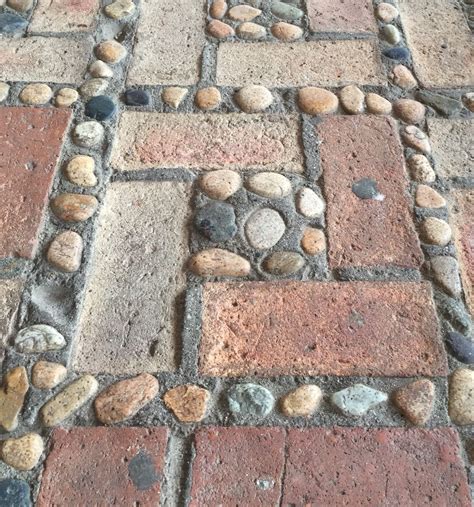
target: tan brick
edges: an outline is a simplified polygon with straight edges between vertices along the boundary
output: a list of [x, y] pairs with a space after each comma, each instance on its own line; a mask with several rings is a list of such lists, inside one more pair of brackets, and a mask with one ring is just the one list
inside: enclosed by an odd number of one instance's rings
[[93, 42], [90, 37], [75, 39], [56, 37], [42, 37], [38, 36], [18, 39], [6, 38], [0, 38], [0, 80], [15, 81], [42, 81], [62, 83], [79, 83], [86, 69], [92, 50]]
[[416, 75], [424, 87], [450, 88], [473, 85], [474, 81], [474, 68], [472, 64], [474, 46], [472, 41], [472, 37], [465, 17], [456, 0], [399, 0], [399, 6], [407, 40], [412, 53]]
[[203, 321], [200, 354], [200, 370], [202, 374], [214, 376], [231, 376], [254, 375], [265, 376], [288, 375], [389, 376], [445, 375], [447, 371], [445, 352], [440, 340], [437, 320], [428, 283], [343, 282], [339, 283], [301, 282], [247, 282], [243, 283], [209, 283], [204, 286], [203, 305]]
[[112, 154], [112, 166], [119, 170], [133, 170], [149, 168], [165, 168], [182, 167], [192, 169], [246, 169], [303, 172], [303, 157], [300, 138], [300, 127], [296, 116], [248, 114], [224, 114], [195, 115], [130, 112], [124, 112], [121, 117], [117, 139]]
[[128, 77], [128, 84], [163, 84], [190, 85], [198, 82], [200, 75], [200, 62], [205, 40], [205, 13], [202, 2], [194, 0], [181, 0], [171, 4], [166, 0], [142, 0], [140, 4], [140, 18], [134, 54], [134, 59]]
[[92, 373], [111, 373], [116, 374], [167, 371], [175, 368], [176, 341], [181, 327], [177, 317], [178, 299], [185, 287], [184, 263], [188, 256], [187, 233], [186, 227], [190, 193], [190, 184], [175, 182], [117, 182], [108, 187], [94, 246], [94, 251], [77, 339], [78, 345], [75, 360], [75, 369]]
[[337, 40], [335, 41], [316, 41], [288, 44], [260, 43], [247, 44], [223, 43], [219, 45], [217, 60], [217, 85], [239, 86], [255, 84], [272, 87], [307, 86], [339, 86], [352, 83], [382, 85], [386, 80], [380, 61], [378, 48], [372, 40]]
[[38, 0], [29, 28], [29, 32], [54, 32], [58, 33], [63, 32], [89, 31], [94, 27], [96, 19], [99, 13], [99, 0]]
[[365, 32], [377, 32], [377, 27], [374, 15], [372, 0], [353, 0], [349, 3], [344, 0], [307, 0], [307, 9], [311, 30], [319, 32], [346, 32], [350, 33]]

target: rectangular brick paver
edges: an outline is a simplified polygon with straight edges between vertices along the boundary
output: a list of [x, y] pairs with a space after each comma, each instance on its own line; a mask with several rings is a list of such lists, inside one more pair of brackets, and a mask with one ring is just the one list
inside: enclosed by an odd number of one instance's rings
[[316, 32], [344, 32], [348, 33], [355, 32], [377, 32], [377, 27], [374, 15], [372, 0], [353, 0], [350, 2], [343, 0], [307, 0], [307, 10], [311, 29]]
[[240, 86], [257, 83], [269, 87], [283, 87], [312, 85], [319, 86], [338, 86], [350, 83], [381, 85], [386, 81], [380, 61], [378, 48], [372, 40], [338, 40], [334, 41], [316, 41], [289, 44], [259, 43], [248, 44], [224, 43], [220, 44], [217, 57], [217, 85]]
[[149, 506], [159, 505], [160, 493], [167, 443], [167, 429], [162, 427], [148, 428], [114, 428], [96, 427], [92, 428], [56, 429], [53, 434], [51, 448], [42, 477], [41, 487], [37, 503], [38, 507], [70, 505], [85, 506], [119, 505], [128, 506], [136, 505]]
[[29, 32], [67, 32], [86, 31], [91, 30], [94, 26], [95, 19], [98, 17], [100, 8], [98, 0], [38, 0], [29, 28]]
[[181, 0], [172, 4], [165, 0], [143, 0], [140, 4], [141, 13], [134, 52], [134, 59], [128, 77], [128, 84], [162, 84], [191, 85], [198, 82], [200, 75], [200, 61], [205, 42], [205, 13], [202, 2], [194, 0]]
[[0, 80], [13, 81], [39, 81], [63, 83], [77, 83], [81, 82], [93, 49], [93, 40], [89, 37], [75, 39], [56, 37], [37, 37], [19, 38], [18, 39], [6, 38], [0, 38]]
[[180, 328], [177, 319], [177, 301], [185, 286], [184, 263], [188, 255], [187, 223], [190, 192], [190, 184], [174, 182], [119, 182], [109, 186], [106, 196], [94, 247], [94, 254], [77, 338], [78, 349], [75, 361], [76, 369], [92, 373], [104, 372], [112, 374], [169, 371], [175, 368], [176, 339]]
[[2, 202], [0, 210], [0, 257], [19, 257], [32, 259], [36, 251], [38, 234], [42, 223], [43, 214], [62, 145], [64, 135], [70, 119], [70, 110], [12, 107], [2, 107], [0, 111], [0, 187], [2, 191]]
[[112, 166], [119, 170], [133, 170], [149, 168], [171, 168], [180, 167], [203, 170], [224, 168], [250, 170], [251, 169], [296, 172], [303, 172], [303, 156], [300, 135], [300, 127], [296, 116], [253, 114], [255, 115], [229, 114], [195, 115], [155, 113], [125, 112], [121, 117], [118, 135], [112, 155]]
[[[422, 264], [423, 257], [411, 215], [403, 151], [398, 135], [396, 123], [390, 119], [363, 115], [357, 116], [341, 116], [325, 119], [316, 129], [321, 142], [320, 152], [327, 206], [327, 216], [329, 240], [329, 260], [332, 268], [390, 266], [417, 268]], [[353, 185], [367, 178], [376, 182], [378, 192], [384, 197], [380, 200], [359, 198], [352, 190]]]
[[244, 283], [208, 283], [204, 286], [201, 345], [200, 352], [200, 370], [202, 374], [228, 377], [247, 375], [271, 376], [280, 375], [334, 375], [409, 376], [424, 375], [433, 376], [446, 374], [446, 357], [441, 342], [429, 284], [423, 283], [344, 282], [340, 283], [300, 282], [248, 282]]
[[474, 71], [472, 63], [474, 48], [471, 34], [465, 17], [461, 8], [456, 0], [398, 0], [403, 24], [409, 47], [413, 57], [416, 74], [419, 80], [425, 87], [442, 88], [449, 88], [467, 86], [474, 84]]

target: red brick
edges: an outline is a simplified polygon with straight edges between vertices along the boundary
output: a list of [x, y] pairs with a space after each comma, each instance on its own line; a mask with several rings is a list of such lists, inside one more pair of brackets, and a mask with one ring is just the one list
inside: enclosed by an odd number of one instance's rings
[[[331, 268], [390, 266], [409, 268], [418, 268], [424, 260], [410, 213], [410, 204], [407, 193], [408, 182], [406, 176], [402, 147], [398, 136], [396, 123], [392, 119], [372, 116], [340, 116], [326, 119], [316, 129], [322, 142], [320, 150], [327, 206], [327, 217], [329, 241], [329, 259]], [[361, 199], [352, 192], [352, 184], [364, 178], [369, 178], [377, 181], [379, 193], [385, 196], [384, 200]]]
[[92, 505], [129, 505], [152, 506], [159, 505], [160, 489], [167, 443], [167, 428], [114, 428], [96, 427], [92, 428], [57, 429], [53, 432], [51, 451], [46, 461], [37, 506], [46, 507], [66, 504], [79, 506]]
[[204, 286], [203, 303], [203, 320], [200, 355], [200, 370], [204, 375], [229, 376], [254, 375], [266, 376], [283, 375], [314, 375], [433, 376], [446, 374], [446, 355], [439, 338], [439, 331], [429, 283], [342, 282], [338, 283], [304, 282], [248, 282], [244, 283], [208, 283]]
[[0, 257], [12, 257], [33, 258], [36, 249], [38, 232], [41, 226], [43, 214], [62, 144], [63, 137], [70, 119], [70, 110], [14, 107], [0, 108], [0, 186], [2, 190], [2, 204], [0, 214]]
[[324, 32], [376, 32], [377, 28], [373, 10], [372, 0], [353, 0], [350, 2], [343, 0], [307, 0], [307, 7], [308, 15], [310, 22], [310, 26], [313, 31]]
[[[283, 473], [285, 430], [281, 428], [209, 428], [200, 430], [195, 437], [196, 456], [192, 468], [193, 472], [190, 507], [223, 505], [227, 506], [240, 505], [251, 506], [278, 505], [281, 488], [281, 478]], [[268, 481], [264, 487], [257, 481]]]

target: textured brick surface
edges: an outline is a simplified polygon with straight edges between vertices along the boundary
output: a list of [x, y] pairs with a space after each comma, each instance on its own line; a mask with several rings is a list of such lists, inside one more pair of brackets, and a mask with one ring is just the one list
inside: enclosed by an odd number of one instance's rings
[[385, 80], [379, 57], [379, 51], [372, 40], [339, 40], [337, 41], [317, 41], [289, 44], [260, 43], [248, 44], [223, 43], [219, 46], [217, 58], [217, 85], [240, 86], [257, 83], [264, 86], [277, 87], [313, 85], [318, 86], [338, 86], [349, 83], [372, 84], [383, 84]]
[[311, 30], [318, 32], [377, 32], [377, 27], [375, 20], [372, 2], [371, 0], [357, 0], [349, 2], [342, 0], [307, 0], [307, 9]]
[[190, 506], [195, 507], [207, 505], [246, 505], [251, 506], [278, 505], [285, 456], [284, 452], [285, 430], [281, 428], [267, 428], [212, 428], [200, 430], [195, 436], [196, 458], [194, 459]]
[[0, 38], [0, 80], [13, 81], [39, 81], [63, 83], [80, 83], [87, 66], [92, 51], [93, 43], [92, 38], [84, 37], [76, 40], [57, 37], [38, 37], [19, 38], [18, 39], [6, 38]]
[[95, 20], [99, 13], [99, 0], [38, 0], [29, 28], [30, 32], [64, 32], [87, 31], [93, 29]]
[[474, 84], [474, 75], [472, 65], [472, 56], [474, 48], [471, 34], [464, 15], [456, 0], [399, 0], [399, 7], [406, 36], [413, 57], [416, 74], [420, 82], [426, 87], [447, 88], [466, 86]]
[[66, 505], [137, 505], [146, 506], [159, 505], [161, 482], [164, 465], [167, 441], [167, 428], [113, 428], [97, 427], [93, 428], [56, 429], [52, 437], [52, 447], [48, 457], [42, 479], [40, 492], [37, 504], [40, 507]]
[[230, 114], [194, 115], [127, 112], [122, 115], [118, 135], [112, 155], [112, 165], [119, 170], [132, 170], [148, 168], [164, 168], [183, 167], [193, 169], [254, 169], [299, 172], [303, 172], [303, 157], [300, 138], [300, 128], [295, 116], [273, 115], [254, 115]]
[[204, 25], [205, 15], [202, 2], [197, 2], [193, 0], [181, 0], [172, 4], [165, 0], [143, 0], [140, 5], [141, 13], [134, 54], [134, 60], [128, 76], [128, 84], [163, 84], [186, 85], [194, 84], [199, 80], [201, 55], [205, 44]]
[[252, 375], [269, 376], [290, 374], [319, 375], [358, 375], [391, 376], [446, 375], [445, 352], [439, 340], [439, 332], [428, 283], [343, 282], [339, 283], [295, 282], [249, 282], [244, 283], [209, 283], [204, 286], [203, 303], [203, 320], [200, 355], [200, 370], [202, 374], [229, 376]]
[[[392, 120], [373, 116], [341, 116], [326, 119], [316, 129], [321, 142], [320, 152], [327, 209], [330, 265], [334, 268], [381, 266], [386, 265], [411, 268], [418, 268], [422, 262], [423, 257], [410, 213], [410, 202], [408, 198], [408, 182], [406, 178], [403, 151], [398, 136], [396, 123]], [[361, 199], [352, 190], [352, 185], [365, 177], [376, 181], [378, 192], [384, 196], [383, 200]]]
[[94, 254], [77, 338], [78, 348], [75, 360], [76, 369], [90, 373], [105, 372], [113, 374], [151, 372], [175, 369], [176, 338], [181, 328], [177, 316], [178, 299], [185, 286], [184, 263], [188, 256], [187, 235], [186, 226], [190, 194], [189, 184], [174, 182], [125, 182], [112, 184], [108, 189], [94, 247]]
[[0, 366], [3, 359], [4, 353], [4, 348], [12, 328], [20, 300], [21, 292], [23, 285], [23, 281], [19, 279], [9, 279], [5, 280], [0, 280]]
[[32, 258], [36, 249], [37, 237], [42, 221], [43, 213], [61, 149], [64, 134], [67, 128], [71, 113], [65, 110], [12, 107], [0, 108], [0, 187], [2, 191], [2, 201], [0, 209], [0, 257], [13, 257]]
[[474, 138], [474, 120], [456, 120], [428, 119], [428, 129], [434, 157], [436, 162], [436, 171], [442, 178], [451, 179], [470, 179], [474, 178], [474, 158], [472, 141]]

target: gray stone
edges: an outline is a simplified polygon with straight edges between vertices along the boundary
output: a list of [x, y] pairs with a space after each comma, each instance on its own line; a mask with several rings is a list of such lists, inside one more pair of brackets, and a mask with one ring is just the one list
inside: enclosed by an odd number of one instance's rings
[[258, 385], [250, 383], [238, 384], [231, 387], [227, 393], [229, 408], [233, 414], [242, 418], [253, 417], [265, 417], [271, 412], [275, 404], [275, 400], [271, 392], [267, 389]]
[[107, 88], [109, 83], [106, 79], [100, 78], [92, 78], [81, 85], [80, 89], [80, 93], [82, 97], [87, 98], [97, 96], [102, 94]]
[[435, 293], [435, 298], [440, 312], [455, 328], [465, 334], [470, 334], [472, 326], [471, 318], [464, 308], [464, 306], [456, 300], [441, 293]]
[[462, 102], [456, 99], [426, 90], [419, 90], [416, 94], [417, 99], [425, 104], [430, 106], [434, 109], [439, 113], [445, 116], [449, 117], [457, 114], [461, 111], [462, 107]]
[[26, 27], [28, 23], [26, 19], [16, 14], [11, 13], [7, 12], [2, 12], [0, 15], [0, 34], [11, 34], [22, 30]]
[[88, 148], [93, 147], [101, 143], [103, 139], [104, 135], [104, 127], [99, 123], [95, 121], [88, 121], [80, 123], [76, 126], [73, 132], [73, 139], [75, 144], [79, 146]]
[[17, 479], [0, 479], [0, 505], [4, 507], [32, 507], [29, 484], [26, 481]]
[[304, 14], [304, 12], [296, 7], [287, 3], [281, 2], [283, 1], [273, 0], [271, 7], [271, 13], [280, 18], [288, 21], [292, 21], [300, 19]]
[[23, 281], [19, 279], [7, 279], [3, 280], [0, 280], [0, 362], [1, 364], [2, 350], [6, 344], [6, 341], [12, 329], [20, 300], [21, 293], [23, 286]]
[[471, 340], [458, 333], [453, 331], [447, 334], [446, 340], [450, 348], [452, 353], [457, 360], [467, 364], [474, 364], [474, 341]]
[[56, 350], [59, 350], [66, 346], [66, 339], [55, 329], [49, 325], [39, 324], [27, 327], [19, 331], [14, 340], [14, 345], [18, 352], [23, 353], [39, 353]]
[[251, 246], [258, 250], [263, 250], [273, 247], [281, 238], [285, 231], [285, 224], [280, 214], [275, 210], [268, 208], [263, 208], [254, 212], [247, 221], [245, 225], [245, 230], [246, 236]]
[[352, 187], [352, 191], [355, 195], [361, 199], [383, 200], [384, 196], [378, 192], [377, 186], [377, 182], [375, 180], [368, 178], [364, 178], [353, 183]]
[[343, 414], [349, 416], [354, 416], [358, 417], [364, 415], [371, 409], [388, 399], [387, 394], [371, 388], [362, 384], [355, 384], [355, 385], [337, 392], [331, 396], [331, 400], [334, 405], [338, 407]]
[[211, 202], [198, 210], [195, 217], [195, 224], [197, 229], [205, 236], [214, 242], [226, 241], [232, 239], [235, 235], [237, 231], [236, 219], [234, 209], [230, 204], [219, 202]]
[[459, 266], [457, 260], [449, 256], [439, 256], [431, 258], [430, 267], [435, 280], [449, 295], [457, 297], [461, 294], [461, 283], [459, 273]]

